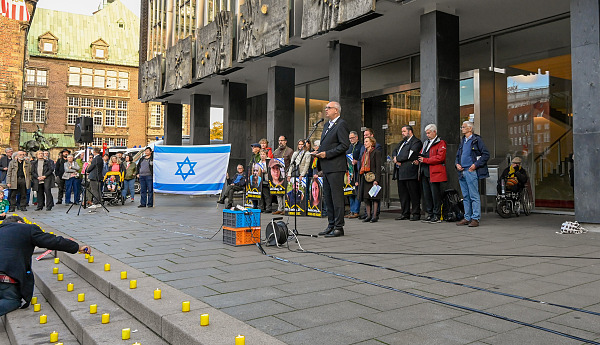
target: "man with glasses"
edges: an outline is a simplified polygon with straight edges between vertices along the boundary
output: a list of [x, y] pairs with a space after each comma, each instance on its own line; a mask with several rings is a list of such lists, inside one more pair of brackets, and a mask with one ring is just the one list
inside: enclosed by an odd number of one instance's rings
[[345, 154], [350, 145], [349, 140], [349, 132], [347, 122], [340, 118], [341, 112], [341, 105], [337, 102], [329, 102], [325, 108], [325, 116], [329, 121], [324, 126], [318, 151], [311, 153], [318, 158], [318, 163], [323, 173], [323, 193], [328, 212], [328, 227], [319, 235], [325, 235], [325, 237], [338, 237], [344, 235], [344, 194], [343, 190], [344, 184], [344, 178], [347, 168], [347, 164]]
[[462, 125], [461, 130], [463, 135], [457, 152], [455, 164], [459, 174], [459, 182], [463, 197], [463, 203], [465, 211], [465, 218], [455, 224], [460, 226], [467, 225], [470, 227], [476, 227], [480, 225], [481, 207], [479, 188], [479, 180], [484, 179], [489, 177], [487, 162], [491, 156], [480, 136], [473, 133], [473, 124], [469, 121], [464, 121]]

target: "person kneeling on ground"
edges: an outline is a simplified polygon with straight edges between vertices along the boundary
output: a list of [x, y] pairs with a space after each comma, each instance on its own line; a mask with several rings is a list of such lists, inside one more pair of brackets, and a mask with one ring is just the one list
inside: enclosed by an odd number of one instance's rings
[[244, 190], [246, 183], [246, 179], [243, 165], [239, 164], [237, 167], [237, 173], [234, 179], [228, 179], [228, 184], [222, 192], [220, 197], [217, 203], [221, 204], [225, 204], [225, 199], [228, 198], [228, 202], [226, 208], [231, 208], [233, 205], [233, 198], [234, 192]]
[[[19, 308], [28, 308], [32, 297], [34, 288], [34, 277], [32, 271], [32, 255], [36, 246], [42, 248], [64, 251], [73, 254], [79, 252], [91, 253], [90, 246], [81, 245], [71, 240], [44, 232], [36, 225], [26, 224], [22, 218], [17, 216], [9, 216], [0, 225], [0, 270], [0, 317]], [[26, 301], [21, 307], [22, 300]]]

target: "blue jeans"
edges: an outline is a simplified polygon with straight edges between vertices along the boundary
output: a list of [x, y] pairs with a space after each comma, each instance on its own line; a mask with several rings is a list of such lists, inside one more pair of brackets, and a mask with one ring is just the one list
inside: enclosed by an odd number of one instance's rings
[[67, 180], [65, 180], [65, 201], [67, 204], [71, 202], [71, 194], [72, 192], [74, 196], [74, 200], [77, 204], [79, 201], [79, 179], [75, 178], [76, 177], [72, 177]]
[[7, 283], [0, 283], [0, 317], [14, 310], [18, 309], [21, 305], [21, 296], [17, 284]]
[[470, 221], [471, 219], [480, 220], [481, 204], [479, 192], [478, 188], [479, 182], [476, 171], [470, 172], [466, 169], [459, 173], [459, 182], [463, 196], [463, 203], [465, 211], [465, 220]]
[[140, 205], [143, 206], [148, 206], [152, 207], [153, 205], [153, 177], [151, 176], [141, 176], [140, 174], [139, 181], [140, 179], [141, 191], [141, 196]]
[[349, 195], [350, 212], [358, 214], [360, 211], [360, 201], [357, 195]]
[[[125, 200], [128, 190], [132, 200], [134, 199], [135, 191], [135, 178], [128, 180], [124, 180], [124, 185], [122, 191], [122, 196]], [[141, 181], [141, 176], [140, 179]]]

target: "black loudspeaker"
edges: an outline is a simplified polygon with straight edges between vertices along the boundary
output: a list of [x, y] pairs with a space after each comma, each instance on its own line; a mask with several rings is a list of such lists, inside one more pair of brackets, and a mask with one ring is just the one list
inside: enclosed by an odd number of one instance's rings
[[267, 246], [278, 246], [286, 243], [288, 235], [288, 229], [286, 224], [282, 221], [274, 221], [283, 218], [278, 217], [273, 219], [266, 227], [266, 238]]
[[93, 120], [91, 117], [83, 116], [77, 118], [75, 127], [74, 132], [74, 138], [77, 143], [91, 143], [93, 140]]

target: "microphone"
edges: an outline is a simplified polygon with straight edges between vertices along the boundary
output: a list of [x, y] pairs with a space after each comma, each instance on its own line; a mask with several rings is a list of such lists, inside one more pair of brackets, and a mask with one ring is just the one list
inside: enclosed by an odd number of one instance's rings
[[314, 127], [315, 125], [315, 127], [319, 125], [321, 123], [325, 121], [325, 120], [326, 119], [322, 118], [316, 123], [315, 123]]

